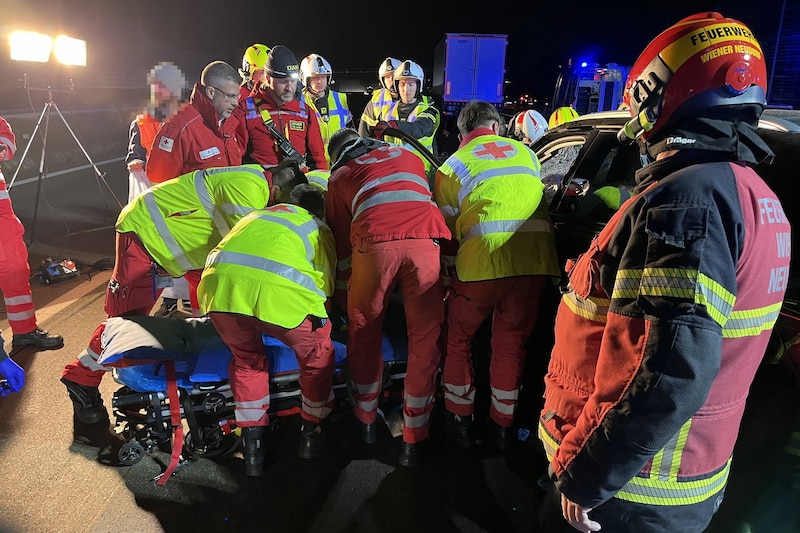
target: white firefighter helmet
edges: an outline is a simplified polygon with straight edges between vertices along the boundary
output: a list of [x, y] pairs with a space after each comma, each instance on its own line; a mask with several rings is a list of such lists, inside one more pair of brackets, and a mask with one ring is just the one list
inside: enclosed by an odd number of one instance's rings
[[531, 144], [538, 140], [548, 129], [547, 120], [537, 111], [531, 109], [517, 114], [514, 121], [513, 128], [513, 136], [526, 144]]
[[308, 86], [308, 79], [313, 76], [320, 75], [327, 75], [330, 84], [332, 73], [332, 69], [330, 64], [323, 56], [316, 54], [310, 54], [304, 58], [301, 62], [300, 68], [304, 85]]
[[[382, 87], [384, 87], [384, 78], [389, 75], [393, 75], [394, 72], [401, 62], [400, 60], [392, 57], [386, 57], [382, 62], [378, 70], [379, 81]], [[385, 88], [389, 89], [393, 89], [393, 87], [385, 87]]]
[[397, 89], [399, 80], [404, 79], [416, 79], [418, 84], [417, 91], [417, 97], [421, 93], [424, 83], [424, 72], [421, 66], [415, 62], [410, 60], [405, 60], [394, 70], [394, 86], [396, 91]]

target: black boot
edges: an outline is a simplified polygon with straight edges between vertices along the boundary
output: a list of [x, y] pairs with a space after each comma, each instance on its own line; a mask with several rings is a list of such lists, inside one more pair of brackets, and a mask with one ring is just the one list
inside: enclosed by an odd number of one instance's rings
[[496, 423], [493, 419], [489, 418], [487, 422], [487, 429], [492, 439], [494, 446], [498, 449], [504, 451], [513, 447], [516, 441], [516, 436], [514, 433], [513, 427], [503, 427]]
[[362, 440], [364, 444], [374, 444], [377, 438], [376, 435], [376, 423], [364, 423], [356, 419], [356, 426]]
[[71, 400], [72, 400], [74, 412], [81, 423], [88, 424], [96, 424], [108, 421], [108, 415], [104, 406], [98, 387], [93, 387], [81, 385], [62, 377], [61, 381], [66, 387]]
[[58, 335], [52, 335], [40, 328], [37, 328], [30, 332], [25, 334], [14, 334], [12, 338], [12, 346], [15, 347], [31, 345], [41, 349], [56, 349], [61, 348], [64, 344], [63, 337]]
[[432, 451], [430, 440], [426, 439], [417, 443], [409, 443], [403, 440], [398, 460], [400, 466], [411, 467], [417, 466], [421, 462], [424, 455], [429, 455]]
[[329, 451], [331, 447], [328, 432], [324, 430], [322, 425], [305, 420], [303, 420], [301, 428], [300, 441], [298, 451], [298, 457], [305, 459], [314, 459], [320, 457]]
[[476, 445], [473, 426], [473, 417], [456, 415], [448, 411], [444, 415], [444, 424], [443, 429], [445, 434], [449, 441], [459, 447], [467, 449], [472, 448]]
[[265, 458], [268, 447], [268, 435], [266, 426], [252, 426], [243, 428], [242, 432], [244, 449], [243, 453], [245, 465], [245, 475], [251, 477], [261, 477], [263, 473]]

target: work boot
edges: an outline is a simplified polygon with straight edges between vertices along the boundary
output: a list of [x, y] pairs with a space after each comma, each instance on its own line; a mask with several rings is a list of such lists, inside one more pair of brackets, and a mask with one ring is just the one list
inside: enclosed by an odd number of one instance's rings
[[70, 398], [73, 404], [74, 412], [80, 422], [87, 424], [96, 424], [108, 421], [108, 415], [103, 403], [98, 387], [85, 386], [62, 377], [61, 381], [66, 387]]
[[314, 459], [320, 457], [329, 451], [331, 447], [330, 441], [328, 437], [328, 432], [324, 430], [322, 425], [305, 420], [302, 420], [300, 439], [298, 451], [298, 457], [305, 459]]
[[245, 465], [245, 475], [249, 477], [262, 477], [264, 465], [267, 450], [269, 445], [268, 441], [267, 426], [252, 426], [243, 428], [242, 432], [243, 438], [243, 453]]
[[56, 335], [49, 335], [47, 331], [45, 331], [40, 328], [37, 328], [30, 332], [25, 334], [14, 334], [12, 338], [12, 346], [16, 347], [29, 345], [33, 345], [41, 349], [57, 349], [62, 347], [64, 343], [63, 337]]
[[168, 317], [173, 316], [174, 313], [178, 312], [178, 299], [168, 299], [164, 298], [160, 306], [153, 314], [154, 317]]
[[445, 414], [443, 428], [445, 435], [452, 444], [465, 449], [473, 448], [476, 444], [473, 426], [473, 419], [472, 415], [464, 416], [457, 415], [447, 411]]
[[489, 418], [487, 422], [487, 430], [491, 436], [492, 442], [497, 449], [505, 451], [513, 447], [516, 440], [513, 427], [503, 427], [496, 423], [493, 419]]
[[398, 461], [399, 465], [407, 467], [413, 467], [419, 465], [424, 455], [430, 454], [432, 451], [429, 438], [417, 443], [409, 443], [405, 441], [402, 442]]
[[364, 423], [359, 420], [356, 420], [356, 425], [358, 429], [359, 433], [364, 444], [374, 444], [377, 438], [376, 435], [376, 423]]

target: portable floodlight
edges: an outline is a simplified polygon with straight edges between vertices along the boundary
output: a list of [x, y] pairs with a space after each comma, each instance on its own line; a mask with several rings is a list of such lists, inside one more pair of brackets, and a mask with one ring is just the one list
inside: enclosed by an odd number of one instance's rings
[[11, 59], [17, 61], [27, 61], [45, 63], [49, 62], [52, 45], [52, 38], [46, 35], [34, 32], [24, 31], [14, 31], [9, 35], [10, 53]]
[[86, 41], [62, 35], [58, 35], [53, 43], [53, 51], [58, 61], [63, 64], [68, 65], [80, 66], [85, 67], [87, 63], [87, 54]]

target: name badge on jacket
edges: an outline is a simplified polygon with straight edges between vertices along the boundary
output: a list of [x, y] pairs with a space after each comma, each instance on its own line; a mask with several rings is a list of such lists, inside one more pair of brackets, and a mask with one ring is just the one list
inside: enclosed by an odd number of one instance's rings
[[219, 148], [215, 146], [201, 151], [199, 153], [200, 158], [203, 160], [216, 156], [220, 154]]

